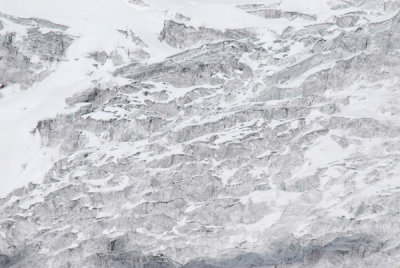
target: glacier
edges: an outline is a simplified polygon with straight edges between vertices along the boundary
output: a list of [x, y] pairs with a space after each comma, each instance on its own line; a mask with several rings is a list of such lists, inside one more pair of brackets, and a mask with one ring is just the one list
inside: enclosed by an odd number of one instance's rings
[[0, 268], [143, 267], [162, 268], [339, 267], [397, 267], [400, 262], [399, 244], [400, 216], [400, 0], [195, 0], [69, 0], [0, 0]]

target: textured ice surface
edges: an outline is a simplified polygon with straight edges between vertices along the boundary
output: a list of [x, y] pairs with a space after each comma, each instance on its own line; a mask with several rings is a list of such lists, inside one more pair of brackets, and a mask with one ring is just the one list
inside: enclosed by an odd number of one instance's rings
[[400, 110], [399, 106], [400, 44], [400, 1], [284, 0], [280, 1], [222, 0], [215, 1], [141, 0], [52, 1], [0, 0], [0, 170], [0, 267], [189, 267], [193, 268], [300, 267], [395, 267], [399, 264], [400, 196]]

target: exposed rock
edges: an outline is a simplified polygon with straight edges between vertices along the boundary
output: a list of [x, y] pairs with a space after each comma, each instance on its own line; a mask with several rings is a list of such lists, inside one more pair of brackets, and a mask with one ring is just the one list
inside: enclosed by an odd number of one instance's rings
[[244, 29], [231, 30], [229, 29], [222, 32], [222, 31], [204, 27], [196, 28], [189, 26], [189, 27], [182, 23], [178, 23], [172, 20], [164, 21], [164, 27], [160, 34], [159, 39], [160, 41], [164, 41], [171, 46], [178, 48], [185, 48], [217, 41], [229, 39], [235, 40], [248, 39], [254, 39], [255, 35], [248, 31]]
[[[185, 87], [206, 84], [218, 84], [222, 79], [219, 74], [233, 75], [246, 78], [252, 75], [252, 70], [245, 64], [240, 62], [239, 53], [250, 53], [257, 49], [261, 49], [256, 47], [250, 43], [234, 41], [225, 41], [207, 45], [196, 49], [187, 51], [171, 57], [166, 61], [145, 66], [138, 64], [133, 64], [120, 68], [115, 71], [115, 75], [121, 75], [128, 78], [138, 80], [149, 80], [167, 82], [176, 87]], [[209, 52], [206, 54], [201, 52], [205, 50]], [[208, 53], [212, 53], [211, 57]]]
[[292, 20], [298, 18], [315, 21], [316, 20], [316, 16], [303, 13], [294, 11], [284, 11], [277, 9], [267, 8], [266, 6], [262, 5], [239, 5], [238, 8], [245, 10], [247, 13], [258, 16], [268, 19], [273, 19], [286, 18]]
[[[90, 50], [88, 63], [97, 65], [87, 79], [95, 80], [83, 91], [66, 99], [67, 108], [62, 113], [39, 121], [32, 132], [46, 150], [57, 153], [57, 157], [41, 182], [16, 189], [0, 200], [0, 267], [151, 267], [155, 268], [338, 267], [394, 267], [400, 263], [399, 247], [400, 205], [399, 181], [400, 141], [399, 74], [400, 14], [383, 13], [392, 9], [387, 1], [337, 1], [329, 4], [336, 11], [322, 20], [319, 15], [281, 9], [281, 2], [269, 6], [262, 4], [241, 5], [237, 13], [260, 22], [269, 22], [248, 14], [286, 23], [279, 31], [264, 33], [265, 28], [225, 30], [190, 26], [165, 19], [175, 15], [176, 11], [166, 12], [159, 25], [165, 20], [159, 39], [181, 52], [161, 59], [151, 55], [152, 44], [129, 30], [119, 30], [118, 36], [129, 45], [103, 50]], [[40, 58], [39, 64], [61, 60], [71, 40], [58, 25], [35, 19], [20, 20], [2, 15], [2, 19], [29, 25], [25, 39], [12, 32], [2, 32], [0, 50], [2, 54], [0, 80], [2, 84], [22, 82], [34, 76], [29, 72], [33, 55]], [[130, 1], [135, 10], [156, 10], [155, 3], [150, 7], [143, 1]], [[43, 24], [58, 30], [41, 33], [39, 25]], [[130, 50], [136, 50], [142, 57], [125, 57]], [[117, 66], [111, 74], [109, 60]], [[189, 24], [183, 15], [176, 18]], [[198, 25], [194, 17], [189, 22]], [[295, 27], [300, 22], [308, 25]]]
[[[66, 27], [43, 20], [39, 19], [29, 19], [17, 18], [0, 13], [0, 16], [15, 23], [20, 23], [27, 28], [27, 32], [26, 36], [21, 36], [14, 32], [7, 32], [4, 34], [0, 34], [0, 80], [3, 85], [9, 85], [17, 83], [25, 88], [31, 85], [36, 81], [44, 79], [51, 71], [50, 67], [52, 62], [61, 61], [67, 48], [73, 39], [62, 32], [58, 30], [65, 30]], [[40, 26], [48, 27], [55, 30], [43, 34], [40, 30]], [[37, 61], [36, 57], [40, 58]]]

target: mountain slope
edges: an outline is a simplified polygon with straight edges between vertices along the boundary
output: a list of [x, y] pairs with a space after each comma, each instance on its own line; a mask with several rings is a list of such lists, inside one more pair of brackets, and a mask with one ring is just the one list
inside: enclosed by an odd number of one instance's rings
[[[0, 222], [0, 265], [6, 267], [392, 267], [398, 263], [399, 195], [400, 119], [398, 110], [400, 14], [396, 12], [400, 4], [394, 1], [264, 1], [260, 4], [253, 1], [112, 1], [58, 2], [42, 0], [30, 9], [23, 5], [27, 2], [0, 0], [2, 51], [7, 57], [25, 55], [25, 65], [16, 60], [0, 61], [8, 71], [10, 64], [17, 70], [17, 79], [5, 72], [0, 105], [2, 192]], [[32, 75], [37, 68], [42, 73], [38, 76]]]

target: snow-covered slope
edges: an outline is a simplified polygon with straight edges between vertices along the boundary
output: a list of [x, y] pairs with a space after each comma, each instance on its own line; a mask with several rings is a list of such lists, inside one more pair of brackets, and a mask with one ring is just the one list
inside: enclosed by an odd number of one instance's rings
[[399, 82], [400, 60], [400, 1], [284, 0], [279, 1], [229, 0], [116, 0], [54, 1], [0, 0], [0, 126], [0, 267], [364, 267], [395, 267], [400, 261], [398, 246], [400, 224], [399, 165], [400, 151]]

